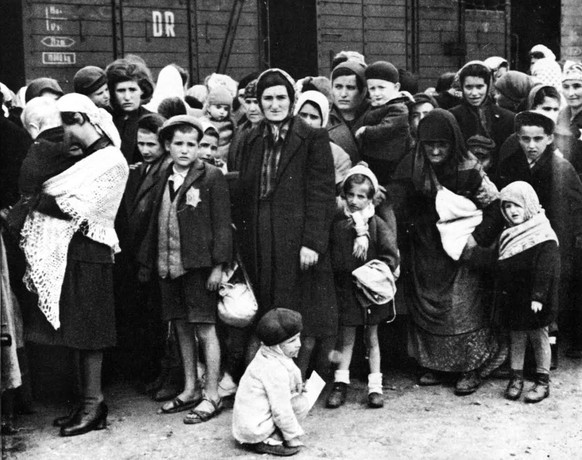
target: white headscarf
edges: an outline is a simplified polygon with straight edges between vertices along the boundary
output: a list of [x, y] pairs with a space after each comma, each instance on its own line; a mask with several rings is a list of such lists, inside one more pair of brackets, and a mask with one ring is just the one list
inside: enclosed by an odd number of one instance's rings
[[305, 92], [300, 95], [295, 105], [294, 110], [294, 115], [297, 115], [305, 103], [308, 102], [315, 104], [319, 109], [321, 114], [322, 120], [322, 127], [326, 127], [328, 122], [330, 109], [329, 102], [327, 98], [323, 93], [314, 90], [310, 90]]
[[76, 112], [83, 113], [88, 119], [91, 124], [96, 127], [108, 137], [116, 148], [120, 148], [121, 142], [119, 133], [113, 122], [111, 115], [105, 109], [97, 107], [87, 96], [76, 93], [71, 93], [65, 95], [58, 99], [57, 103], [57, 107], [60, 112]]
[[150, 102], [143, 107], [153, 112], [157, 112], [160, 103], [166, 98], [177, 97], [184, 100], [185, 94], [182, 78], [174, 65], [168, 65], [161, 70], [158, 76], [157, 83]]

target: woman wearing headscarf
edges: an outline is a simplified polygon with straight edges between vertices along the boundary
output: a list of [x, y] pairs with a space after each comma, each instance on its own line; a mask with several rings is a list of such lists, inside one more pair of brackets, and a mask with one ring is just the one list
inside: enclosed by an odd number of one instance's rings
[[[413, 286], [409, 307], [412, 321], [409, 337], [409, 352], [425, 370], [420, 382], [425, 385], [440, 383], [440, 372], [460, 373], [455, 390], [457, 394], [468, 394], [474, 392], [480, 384], [479, 370], [496, 351], [496, 344], [491, 334], [488, 319], [488, 288], [487, 279], [482, 270], [473, 266], [472, 253], [477, 252], [476, 246], [487, 247], [492, 244], [502, 227], [502, 220], [497, 202], [499, 192], [483, 171], [478, 160], [466, 150], [461, 132], [453, 116], [445, 110], [435, 109], [419, 122], [417, 150], [403, 161], [397, 171], [396, 180], [405, 188], [405, 207], [409, 213], [404, 223], [409, 240], [411, 259], [408, 264]], [[458, 254], [453, 258], [449, 243], [457, 244], [463, 238], [449, 235], [447, 240], [436, 225], [442, 218], [437, 211], [437, 191], [444, 189], [468, 200], [463, 200], [474, 213], [482, 209], [482, 222], [476, 221], [465, 234], [466, 245], [457, 247]]]
[[[293, 117], [293, 103], [295, 99], [294, 81], [287, 73], [279, 69], [268, 69], [259, 76], [257, 84], [257, 97], [265, 119], [246, 136], [242, 150], [245, 159], [241, 166], [236, 200], [238, 211], [235, 215], [237, 229], [241, 242], [241, 255], [255, 289], [259, 304], [259, 317], [274, 307], [288, 308], [302, 313], [304, 325], [303, 337], [323, 338], [336, 335], [338, 318], [328, 246], [330, 227], [335, 208], [334, 166], [329, 144], [329, 137], [325, 129], [312, 129], [300, 117]], [[304, 373], [309, 359], [299, 354], [300, 367]]]
[[54, 425], [60, 427], [61, 436], [78, 435], [105, 427], [108, 409], [104, 403], [101, 382], [103, 350], [116, 344], [115, 315], [113, 296], [113, 254], [119, 250], [117, 237], [113, 225], [128, 176], [128, 167], [119, 148], [120, 138], [109, 114], [103, 109], [98, 109], [85, 95], [69, 94], [58, 100], [57, 106], [62, 118], [66, 139], [80, 146], [81, 150], [73, 165], [44, 182], [38, 205], [28, 215], [21, 233], [21, 245], [27, 261], [26, 286], [38, 295], [38, 310], [31, 311], [29, 339], [43, 343], [64, 346], [75, 350], [80, 362], [82, 397], [80, 403], [67, 416], [56, 418]]
[[159, 106], [162, 101], [168, 98], [179, 98], [184, 102], [185, 92], [181, 75], [175, 65], [170, 64], [163, 68], [158, 75], [157, 83], [152, 96], [151, 101], [144, 105], [144, 108], [152, 112], [157, 112]]
[[526, 109], [529, 93], [536, 83], [528, 74], [512, 70], [507, 72], [496, 81], [494, 85], [496, 90], [496, 102], [501, 107], [517, 113]]

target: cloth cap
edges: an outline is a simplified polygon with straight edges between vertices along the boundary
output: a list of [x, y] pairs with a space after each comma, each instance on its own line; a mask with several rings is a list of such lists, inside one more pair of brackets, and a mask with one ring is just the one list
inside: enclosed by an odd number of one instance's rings
[[378, 79], [388, 81], [394, 83], [399, 83], [399, 74], [398, 70], [394, 65], [389, 62], [385, 61], [378, 61], [371, 64], [366, 68], [364, 73], [366, 80], [371, 79]]
[[233, 98], [230, 92], [226, 87], [222, 86], [218, 86], [214, 88], [209, 92], [206, 103], [209, 105], [225, 105], [232, 106]]
[[366, 67], [362, 64], [356, 61], [349, 60], [339, 64], [332, 70], [331, 74], [330, 79], [332, 83], [338, 77], [346, 75], [355, 75], [360, 84], [363, 89], [366, 85], [366, 80], [365, 71]]
[[566, 61], [563, 72], [562, 77], [562, 82], [569, 80], [573, 80], [582, 81], [582, 64], [579, 62], [570, 61]]
[[115, 147], [120, 148], [121, 144], [121, 138], [109, 112], [103, 108], [99, 108], [85, 95], [77, 93], [72, 93], [62, 96], [57, 102], [57, 107], [60, 112], [81, 113], [85, 115], [91, 124], [99, 128], [111, 141]]
[[497, 56], [493, 56], [488, 58], [483, 61], [485, 65], [491, 69], [491, 71], [496, 71], [501, 67], [509, 67], [508, 62], [507, 60], [501, 57]]
[[467, 146], [470, 148], [478, 147], [489, 150], [494, 150], [496, 146], [495, 142], [491, 138], [480, 135], [475, 135], [470, 137], [467, 141]]
[[522, 126], [541, 126], [544, 130], [545, 133], [550, 134], [554, 133], [555, 124], [553, 120], [547, 116], [542, 114], [538, 112], [527, 110], [529, 111], [523, 111], [519, 113], [515, 116], [515, 132], [519, 131]]
[[161, 141], [169, 140], [169, 136], [173, 131], [176, 126], [187, 125], [192, 126], [198, 133], [198, 141], [203, 137], [204, 132], [203, 128], [198, 119], [192, 116], [188, 115], [178, 115], [172, 117], [166, 121], [164, 123], [159, 131], [158, 135]]
[[500, 191], [500, 205], [505, 219], [509, 221], [503, 210], [503, 202], [512, 202], [522, 207], [525, 212], [525, 220], [528, 220], [540, 213], [543, 209], [539, 201], [538, 196], [533, 188], [529, 183], [522, 181], [514, 181]]
[[256, 332], [257, 337], [267, 346], [271, 346], [279, 344], [301, 332], [303, 328], [301, 313], [285, 308], [276, 308], [266, 313], [259, 321], [257, 325]]
[[326, 127], [328, 122], [330, 109], [328, 100], [325, 95], [318, 91], [310, 90], [312, 91], [307, 91], [301, 94], [295, 105], [294, 111], [294, 115], [297, 115], [306, 102], [308, 102], [316, 105], [319, 109], [320, 114], [322, 119], [322, 123], [321, 127]]
[[33, 80], [28, 86], [25, 93], [25, 103], [36, 97], [40, 96], [42, 92], [47, 91], [53, 92], [59, 96], [63, 96], [64, 93], [58, 82], [55, 79], [43, 77]]
[[103, 86], [107, 84], [107, 77], [104, 70], [95, 66], [86, 66], [79, 70], [75, 75], [73, 81], [74, 87], [74, 91], [81, 94], [89, 96]]
[[342, 190], [349, 177], [359, 174], [364, 176], [368, 178], [372, 184], [373, 188], [373, 194], [377, 193], [379, 190], [379, 185], [378, 180], [374, 173], [370, 170], [366, 162], [361, 161], [349, 170], [346, 175], [342, 183]]

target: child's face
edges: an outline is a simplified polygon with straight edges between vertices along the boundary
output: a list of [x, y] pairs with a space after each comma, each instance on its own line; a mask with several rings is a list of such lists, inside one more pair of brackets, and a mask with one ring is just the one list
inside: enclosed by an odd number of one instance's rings
[[181, 171], [189, 169], [198, 156], [198, 132], [194, 129], [190, 130], [192, 131], [184, 132], [177, 129], [174, 133], [171, 141], [165, 141], [165, 148], [169, 153], [174, 163], [176, 170]]
[[294, 358], [297, 357], [301, 346], [300, 334], [299, 333], [279, 344], [279, 345], [284, 355], [290, 358]]
[[218, 138], [214, 136], [205, 134], [199, 143], [199, 157], [203, 160], [211, 160], [218, 157]]
[[218, 121], [223, 121], [229, 114], [230, 106], [226, 104], [210, 104], [208, 107], [208, 112], [211, 118]]
[[487, 87], [486, 83], [484, 79], [480, 77], [471, 76], [467, 76], [464, 80], [462, 87], [463, 94], [465, 98], [471, 106], [477, 107], [481, 105], [485, 99], [487, 95]]
[[424, 152], [426, 157], [432, 165], [436, 166], [441, 165], [446, 162], [449, 157], [451, 153], [451, 144], [447, 142], [443, 141], [424, 141], [423, 146]]
[[246, 112], [247, 119], [253, 124], [257, 124], [263, 119], [263, 115], [260, 109], [258, 101], [256, 98], [247, 98], [243, 100]]
[[359, 184], [353, 183], [350, 188], [345, 194], [345, 198], [350, 212], [355, 212], [360, 211], [364, 209], [372, 202], [372, 198], [368, 196], [370, 196], [372, 187], [368, 179], [363, 183]]
[[98, 107], [102, 108], [106, 108], [109, 106], [110, 96], [109, 89], [106, 83], [99, 88], [91, 94], [90, 93], [89, 97], [93, 103]]
[[308, 125], [314, 128], [322, 128], [322, 119], [320, 114], [317, 108], [310, 103], [305, 103], [301, 108], [298, 114]]
[[115, 88], [115, 98], [120, 108], [125, 112], [132, 112], [138, 110], [141, 104], [141, 97], [143, 93], [137, 82], [133, 80], [123, 81], [117, 84]]
[[541, 126], [522, 126], [517, 134], [520, 145], [529, 162], [536, 162], [553, 140], [553, 135], [548, 135]]
[[562, 93], [566, 99], [568, 105], [573, 109], [582, 109], [582, 82], [575, 80], [567, 80], [562, 83]]
[[397, 96], [400, 87], [400, 83], [395, 83], [380, 79], [368, 79], [367, 82], [368, 90], [370, 97], [371, 105], [375, 107], [383, 105]]
[[504, 201], [502, 204], [502, 208], [505, 215], [509, 221], [512, 226], [516, 226], [525, 222], [525, 212], [524, 208], [517, 204], [510, 201]]
[[546, 96], [541, 104], [540, 104], [532, 109], [535, 111], [545, 115], [550, 118], [556, 123], [560, 109], [560, 104], [558, 100]]
[[164, 151], [159, 141], [157, 134], [147, 130], [142, 129], [138, 129], [137, 138], [137, 145], [140, 152], [143, 158], [146, 163], [153, 163], [157, 160], [163, 155]]

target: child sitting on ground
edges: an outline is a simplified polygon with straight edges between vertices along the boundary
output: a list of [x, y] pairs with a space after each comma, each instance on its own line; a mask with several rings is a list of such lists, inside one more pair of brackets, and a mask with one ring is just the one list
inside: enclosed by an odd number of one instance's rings
[[219, 133], [218, 154], [218, 158], [226, 162], [231, 142], [234, 134], [235, 126], [231, 116], [233, 98], [229, 91], [224, 86], [218, 86], [209, 92], [204, 108], [204, 115], [203, 120], [207, 120], [212, 123]]
[[[353, 280], [353, 271], [374, 259], [384, 262], [393, 274], [397, 273], [400, 260], [396, 237], [396, 227], [392, 228], [382, 219], [375, 215], [374, 198], [379, 191], [378, 180], [363, 161], [351, 169], [347, 174], [342, 186], [343, 206], [332, 223], [330, 247], [337, 299], [340, 312], [340, 344], [338, 368], [335, 372], [334, 385], [326, 404], [328, 408], [336, 408], [344, 404], [348, 387], [350, 383], [350, 366], [356, 335], [356, 326], [365, 326], [366, 343], [368, 347], [370, 372], [368, 379], [368, 406], [372, 408], [383, 407], [381, 361], [378, 337], [378, 324], [393, 317], [389, 303], [364, 308], [357, 295], [357, 287]], [[388, 222], [396, 222], [392, 215]]]
[[365, 75], [372, 108], [365, 116], [363, 122], [364, 126], [360, 127], [355, 134], [361, 145], [362, 159], [366, 161], [382, 186], [388, 183], [397, 165], [408, 151], [410, 141], [409, 114], [406, 103], [410, 102], [409, 98], [400, 93], [399, 73], [395, 66], [388, 62], [378, 61], [367, 67], [365, 71]]
[[522, 181], [515, 181], [500, 191], [500, 203], [503, 215], [508, 225], [500, 236], [498, 270], [500, 286], [500, 308], [503, 325], [510, 330], [512, 375], [504, 394], [507, 399], [518, 400], [523, 390], [523, 371], [525, 351], [529, 340], [532, 346], [536, 362], [536, 370], [535, 383], [525, 396], [525, 402], [536, 403], [549, 396], [549, 376], [551, 357], [548, 327], [555, 317], [557, 307], [560, 272], [560, 259], [557, 237], [549, 222], [532, 186]]
[[262, 342], [261, 347], [241, 378], [233, 409], [233, 435], [238, 442], [249, 445], [254, 452], [282, 456], [288, 456], [297, 453], [303, 444], [298, 437], [305, 433], [298, 422], [306, 416], [309, 409], [307, 398], [303, 393], [303, 385], [300, 371], [292, 359], [297, 357], [301, 345], [300, 336], [302, 329], [302, 319], [300, 313], [284, 308], [275, 308], [264, 315], [257, 324], [256, 335]]

